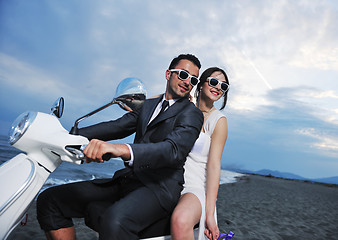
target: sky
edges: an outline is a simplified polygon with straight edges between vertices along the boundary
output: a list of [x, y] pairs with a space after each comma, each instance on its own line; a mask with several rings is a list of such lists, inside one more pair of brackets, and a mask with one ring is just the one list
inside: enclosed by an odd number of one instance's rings
[[[137, 77], [144, 83], [149, 97], [165, 92], [165, 72], [173, 58], [182, 53], [192, 53], [200, 59], [202, 65], [201, 72], [209, 67], [216, 66], [223, 68], [229, 76], [230, 86], [227, 105], [223, 112], [228, 120], [229, 133], [221, 161], [223, 168], [237, 168], [251, 170], [268, 169], [292, 173], [309, 178], [338, 176], [338, 2], [334, 0], [255, 0], [167, 1], [135, 0], [117, 1], [71, 0], [67, 1], [39, 0], [0, 0], [0, 135], [6, 135], [14, 119], [26, 110], [47, 112], [58, 97], [63, 96], [65, 100], [64, 116], [59, 120], [68, 131], [76, 119], [112, 100], [118, 83], [126, 77]], [[117, 106], [113, 106], [79, 124], [83, 126], [116, 118], [125, 113]], [[132, 138], [126, 138], [125, 142], [131, 142]], [[219, 101], [215, 107], [221, 107]]]

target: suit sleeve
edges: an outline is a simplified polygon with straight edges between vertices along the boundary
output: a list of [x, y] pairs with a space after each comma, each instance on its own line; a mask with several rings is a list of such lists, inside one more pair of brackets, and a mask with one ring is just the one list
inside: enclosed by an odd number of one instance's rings
[[93, 139], [97, 139], [107, 141], [124, 138], [132, 134], [136, 131], [137, 120], [138, 118], [139, 110], [135, 111], [129, 112], [122, 116], [121, 118], [114, 120], [97, 124], [79, 129], [79, 135], [86, 136], [89, 140]]
[[175, 124], [173, 130], [163, 141], [155, 143], [147, 143], [131, 144], [134, 155], [134, 171], [141, 171], [146, 167], [147, 169], [168, 168], [177, 168], [183, 166], [187, 156], [199, 135], [203, 122], [203, 115], [200, 110], [191, 104], [190, 106], [180, 113], [175, 121]]

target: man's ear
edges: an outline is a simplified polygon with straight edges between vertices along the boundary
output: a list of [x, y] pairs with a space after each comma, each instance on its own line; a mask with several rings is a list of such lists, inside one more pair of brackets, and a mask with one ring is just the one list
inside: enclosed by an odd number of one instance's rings
[[171, 71], [169, 69], [167, 70], [166, 71], [165, 76], [167, 80], [169, 80], [171, 75]]

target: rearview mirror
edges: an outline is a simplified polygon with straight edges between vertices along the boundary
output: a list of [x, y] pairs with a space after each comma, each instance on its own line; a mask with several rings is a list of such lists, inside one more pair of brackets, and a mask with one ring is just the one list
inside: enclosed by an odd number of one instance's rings
[[116, 90], [115, 96], [113, 100], [113, 102], [118, 103], [121, 108], [128, 111], [132, 111], [137, 109], [141, 107], [143, 104], [146, 98], [146, 91], [143, 84], [139, 79], [135, 78], [127, 78], [122, 81], [121, 81]]
[[64, 99], [65, 98], [61, 97], [57, 99], [53, 105], [51, 109], [51, 114], [54, 114], [56, 117], [61, 118], [62, 114], [63, 116], [64, 104]]
[[70, 132], [71, 134], [78, 135], [78, 126], [79, 122], [100, 111], [114, 104], [118, 104], [122, 109], [129, 111], [133, 111], [141, 107], [146, 99], [146, 91], [142, 81], [136, 78], [127, 78], [122, 80], [117, 87], [113, 100], [109, 103], [95, 110], [80, 118], [76, 120], [73, 127]]

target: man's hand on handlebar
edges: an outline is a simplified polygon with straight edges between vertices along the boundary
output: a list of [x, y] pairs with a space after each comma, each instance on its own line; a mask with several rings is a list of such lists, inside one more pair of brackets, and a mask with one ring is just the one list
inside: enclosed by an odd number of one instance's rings
[[113, 144], [99, 140], [95, 139], [92, 139], [83, 151], [86, 157], [86, 162], [88, 163], [93, 162], [104, 163], [102, 162], [107, 161], [111, 158], [121, 157], [124, 160], [129, 160], [130, 158], [130, 152], [128, 146], [124, 144]]

